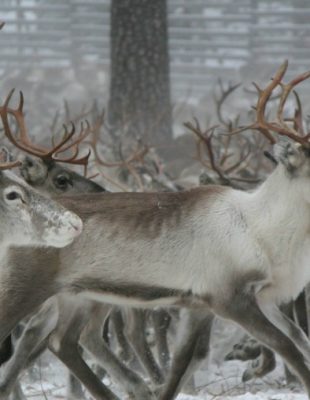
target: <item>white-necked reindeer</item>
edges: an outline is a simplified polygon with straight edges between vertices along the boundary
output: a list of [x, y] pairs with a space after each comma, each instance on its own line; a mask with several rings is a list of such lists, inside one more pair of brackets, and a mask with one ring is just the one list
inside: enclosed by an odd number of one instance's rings
[[[277, 304], [295, 297], [310, 279], [309, 268], [310, 164], [309, 137], [302, 137], [284, 122], [280, 113], [278, 123], [265, 122], [265, 104], [272, 90], [279, 85], [286, 69], [284, 64], [265, 91], [261, 93], [258, 106], [258, 120], [253, 126], [274, 141], [270, 130], [289, 137], [291, 141], [276, 148], [275, 157], [280, 164], [260, 187], [249, 193], [227, 188], [212, 186], [179, 193], [114, 193], [58, 198], [59, 202], [80, 215], [84, 223], [83, 233], [69, 246], [63, 249], [36, 249], [17, 247], [10, 249], [5, 260], [5, 265], [10, 274], [5, 290], [1, 290], [1, 301], [5, 301], [6, 307], [0, 307], [0, 339], [4, 338], [21, 318], [52, 295], [63, 291], [93, 299], [119, 304], [133, 304], [142, 306], [171, 305], [208, 309], [213, 313], [232, 320], [239, 324], [260, 341], [280, 354], [301, 379], [310, 396], [310, 344], [300, 328], [281, 314]], [[306, 74], [283, 87], [280, 105], [283, 108], [289, 89], [310, 75]], [[50, 343], [56, 353], [65, 349], [55, 336]], [[53, 272], [48, 279], [36, 278], [44, 263], [44, 270]], [[5, 295], [12, 288], [17, 279], [19, 284], [13, 299]], [[77, 363], [71, 366], [77, 374], [83, 374], [84, 365]], [[27, 275], [20, 276], [20, 267], [27, 264]], [[63, 361], [72, 363], [72, 355], [66, 354]], [[20, 301], [31, 296], [31, 301]]]
[[[257, 112], [257, 121], [251, 125], [234, 132], [235, 133], [249, 129], [257, 129], [274, 143], [275, 141], [270, 132], [274, 131], [281, 135], [287, 136], [301, 144], [307, 149], [309, 137], [299, 137], [305, 136], [300, 113], [300, 108], [294, 119], [293, 118], [295, 130], [283, 121], [283, 112], [284, 106], [289, 94], [297, 84], [309, 77], [309, 72], [299, 76], [285, 86], [281, 81], [287, 68], [287, 62], [281, 66], [273, 80], [264, 90], [258, 89], [259, 97], [256, 108]], [[212, 321], [213, 316], [209, 313], [205, 313], [195, 311], [195, 313], [189, 313], [185, 322], [187, 335], [182, 336], [182, 342], [179, 346], [179, 350], [175, 354], [171, 371], [161, 397], [161, 400], [171, 399], [175, 397], [184, 383], [193, 373], [202, 360], [207, 356], [209, 349], [209, 338]], [[245, 379], [250, 379], [250, 376], [264, 374], [273, 368], [272, 362], [273, 362], [272, 352], [267, 348], [262, 348], [262, 356], [257, 365], [245, 372]], [[274, 90], [281, 85], [282, 93], [277, 111], [277, 118], [276, 122], [268, 123], [265, 118], [265, 112], [266, 104], [272, 95]], [[275, 154], [276, 160], [273, 156], [269, 155], [275, 164], [280, 163], [278, 167], [283, 168], [283, 163], [289, 170], [290, 166], [290, 160], [284, 155], [290, 151], [298, 157], [298, 153], [289, 141], [279, 146]], [[199, 131], [197, 135], [202, 136], [203, 132]], [[287, 316], [282, 317], [288, 321]], [[300, 333], [301, 337], [306, 335]], [[287, 302], [287, 298], [283, 301]]]

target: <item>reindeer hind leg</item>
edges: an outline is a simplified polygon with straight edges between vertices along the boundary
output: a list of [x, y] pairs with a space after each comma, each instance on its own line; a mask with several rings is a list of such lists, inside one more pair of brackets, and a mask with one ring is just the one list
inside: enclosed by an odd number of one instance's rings
[[225, 318], [233, 320], [264, 344], [279, 354], [292, 368], [296, 373], [304, 384], [309, 396], [310, 394], [310, 370], [305, 361], [303, 355], [297, 347], [295, 343], [273, 324], [261, 310], [253, 293], [249, 293], [241, 290], [236, 290], [233, 297], [224, 302], [218, 303], [214, 302], [213, 309], [217, 314]]

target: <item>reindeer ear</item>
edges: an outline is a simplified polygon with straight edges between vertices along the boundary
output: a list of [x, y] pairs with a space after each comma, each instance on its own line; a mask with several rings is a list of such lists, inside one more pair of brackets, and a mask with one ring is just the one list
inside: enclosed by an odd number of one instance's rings
[[290, 140], [286, 138], [282, 138], [278, 143], [274, 145], [273, 151], [275, 160], [285, 165], [288, 170], [292, 172], [298, 168], [302, 164], [304, 160], [304, 156], [303, 154], [301, 144], [295, 143]]

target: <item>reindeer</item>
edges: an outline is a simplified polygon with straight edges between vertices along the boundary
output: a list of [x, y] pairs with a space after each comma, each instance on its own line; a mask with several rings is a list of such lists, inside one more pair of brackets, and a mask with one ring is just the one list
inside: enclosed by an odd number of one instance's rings
[[[52, 279], [40, 280], [40, 290], [32, 292], [31, 301], [23, 301], [33, 288], [24, 277], [19, 280], [19, 289], [14, 298], [7, 302], [5, 314], [0, 306], [1, 319], [0, 339], [4, 338], [21, 318], [55, 294], [62, 292], [115, 304], [129, 304], [152, 307], [158, 305], [195, 307], [206, 317], [205, 310], [236, 322], [260, 341], [281, 355], [299, 377], [310, 396], [310, 345], [302, 330], [279, 311], [278, 304], [296, 297], [310, 279], [307, 264], [309, 248], [308, 224], [310, 193], [307, 185], [310, 172], [309, 135], [303, 137], [283, 120], [281, 111], [279, 121], [271, 123], [265, 120], [265, 106], [271, 92], [281, 84], [283, 92], [279, 108], [282, 112], [290, 88], [310, 76], [310, 72], [298, 77], [287, 85], [280, 83], [288, 65], [284, 64], [264, 91], [260, 93], [257, 110], [258, 120], [250, 127], [257, 129], [275, 144], [275, 139], [271, 131], [288, 138], [288, 142], [275, 146], [275, 155], [278, 165], [261, 186], [249, 193], [230, 188], [211, 186], [178, 193], [112, 193], [59, 197], [58, 201], [82, 217], [84, 225], [83, 233], [69, 246], [63, 249], [30, 248], [16, 247], [9, 249], [4, 263], [14, 277], [21, 265], [27, 264], [27, 278], [34, 279], [44, 260], [46, 269], [56, 271]], [[65, 343], [56, 336], [50, 337], [50, 347], [79, 375], [83, 375], [84, 365], [77, 362], [79, 355], [67, 354]], [[5, 290], [12, 288], [12, 281], [8, 280]], [[3, 292], [2, 300], [8, 300]], [[5, 109], [1, 117], [6, 118]]]
[[[260, 377], [264, 376], [270, 372], [275, 368], [276, 364], [275, 354], [269, 349], [264, 347], [254, 339], [245, 335], [241, 341], [233, 346], [233, 350], [226, 355], [225, 360], [232, 360], [236, 359], [244, 361], [253, 360], [243, 373], [242, 377], [242, 381], [247, 381], [256, 377]], [[305, 291], [303, 291], [294, 302], [281, 305], [281, 310], [290, 318], [297, 321], [307, 335], [308, 335], [307, 306], [305, 296]], [[296, 107], [294, 117], [289, 120], [299, 132], [304, 135], [305, 129], [303, 125], [303, 113], [301, 101], [296, 91], [293, 92], [296, 102]], [[296, 378], [291, 373], [288, 368], [285, 368], [286, 378], [287, 382], [296, 382]], [[277, 163], [276, 161], [269, 152], [265, 151], [264, 154], [275, 166]], [[279, 93], [269, 98], [269, 100], [279, 99]]]
[[[263, 91], [256, 86], [259, 96], [256, 109], [257, 117], [257, 121], [253, 124], [239, 130], [227, 128], [230, 133], [235, 134], [247, 130], [258, 130], [274, 144], [274, 139], [271, 135], [270, 131], [274, 130], [281, 135], [285, 134], [292, 139], [298, 142], [307, 142], [307, 137], [301, 140], [293, 134], [298, 131], [302, 137], [304, 134], [300, 116], [300, 105], [295, 116], [291, 121], [294, 122], [294, 128], [290, 128], [283, 119], [283, 111], [285, 103], [289, 94], [297, 84], [308, 77], [308, 73], [299, 76], [288, 84], [284, 85], [281, 81], [287, 67], [287, 62], [277, 71], [276, 77]], [[180, 350], [175, 355], [170, 374], [162, 394], [161, 400], [174, 398], [186, 380], [192, 375], [200, 361], [207, 356], [209, 348], [209, 338], [213, 315], [205, 316], [205, 321], [199, 324], [199, 316], [189, 313], [188, 320], [190, 320], [185, 322], [188, 334], [182, 338], [182, 343], [179, 347]], [[205, 144], [210, 158], [211, 167], [217, 174], [221, 182], [225, 184], [231, 184], [228, 178], [215, 163], [213, 151], [211, 143], [214, 128], [210, 128], [203, 133], [197, 121], [195, 125], [189, 123], [185, 125], [199, 138], [198, 150], [202, 144]], [[273, 369], [275, 364], [274, 355], [272, 351], [268, 348], [261, 347], [261, 358], [245, 371], [243, 379], [246, 380], [250, 379], [254, 376], [261, 376]], [[265, 121], [266, 108], [266, 104], [273, 94], [274, 90], [277, 86], [282, 87], [282, 91], [277, 112], [277, 121], [274, 123], [269, 123]], [[278, 156], [274, 157], [267, 152], [267, 155], [276, 166], [279, 163]], [[188, 352], [180, 351], [184, 347]], [[203, 321], [203, 314], [200, 317]], [[232, 358], [230, 353], [228, 358]], [[204, 329], [203, 324], [206, 325]]]
[[[1, 256], [4, 263], [7, 253], [11, 247], [18, 243], [26, 248], [41, 246], [60, 248], [67, 246], [82, 232], [82, 222], [79, 217], [53, 201], [39, 194], [22, 180], [9, 170], [20, 165], [20, 161], [3, 161], [3, 158], [0, 164], [0, 175], [1, 205], [0, 209], [1, 215]], [[14, 298], [18, 283], [17, 275], [11, 275], [10, 271], [3, 269], [1, 276], [1, 280], [6, 296]], [[46, 271], [42, 270], [37, 278], [37, 284], [47, 276]], [[6, 281], [12, 282], [11, 288], [6, 288]], [[20, 271], [15, 273], [23, 275], [25, 269], [21, 267]], [[7, 314], [3, 303], [3, 314]], [[5, 159], [9, 155], [5, 151]], [[31, 298], [27, 301], [31, 303]]]
[[[69, 320], [79, 321], [73, 330], [65, 332], [69, 344], [68, 349], [72, 347], [77, 348], [80, 337], [79, 332], [89, 325], [93, 328], [88, 330], [86, 350], [90, 351], [100, 363], [104, 365], [109, 372], [120, 380], [128, 393], [137, 397], [150, 398], [150, 393], [147, 387], [138, 375], [121, 363], [108, 348], [102, 337], [102, 325], [107, 315], [110, 311], [110, 306], [98, 304], [82, 299], [78, 304], [76, 300], [72, 301], [70, 296], [59, 295], [44, 304], [38, 313], [31, 318], [17, 344], [13, 355], [2, 368], [1, 390], [3, 395], [8, 395], [12, 390], [19, 373], [29, 362], [34, 360], [48, 345], [47, 337], [54, 331], [63, 332]], [[68, 185], [61, 185], [62, 193], [91, 192], [105, 191], [105, 189], [75, 173], [60, 166], [60, 162], [86, 165], [86, 157], [76, 158], [79, 150], [75, 147], [90, 133], [90, 126], [84, 131], [82, 126], [80, 136], [70, 144], [69, 140], [74, 134], [66, 134], [61, 146], [57, 146], [57, 157], [55, 161], [55, 150], [47, 150], [31, 143], [26, 130], [23, 113], [24, 94], [20, 93], [20, 101], [17, 109], [8, 108], [9, 114], [14, 117], [20, 129], [19, 139], [15, 139], [8, 125], [4, 123], [5, 133], [8, 139], [21, 149], [31, 155], [22, 158], [20, 169], [26, 181], [44, 193], [55, 194], [59, 192], [59, 179], [67, 178]], [[82, 391], [76, 381], [70, 376], [70, 390], [68, 396], [73, 398], [82, 397]], [[100, 383], [96, 395], [110, 396], [116, 398]], [[72, 157], [59, 159], [59, 154], [72, 148], [76, 148]], [[19, 397], [18, 393], [21, 393], [21, 388], [15, 387], [14, 391], [15, 397]], [[9, 104], [13, 92], [11, 91], [4, 104]], [[92, 392], [93, 385], [90, 390]]]

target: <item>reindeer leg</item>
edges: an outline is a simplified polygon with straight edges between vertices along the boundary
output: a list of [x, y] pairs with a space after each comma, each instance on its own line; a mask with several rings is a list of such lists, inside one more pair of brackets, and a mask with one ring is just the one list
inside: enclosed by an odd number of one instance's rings
[[294, 319], [303, 330], [309, 338], [308, 316], [307, 310], [306, 295], [307, 286], [299, 295], [296, 299], [293, 304], [293, 314], [295, 318]]
[[145, 334], [146, 318], [144, 310], [132, 308], [133, 318], [133, 323], [129, 330], [130, 340], [138, 358], [148, 373], [153, 383], [157, 385], [163, 383], [164, 381], [163, 375], [146, 340]]
[[[275, 355], [271, 350], [261, 345], [261, 353], [258, 358], [251, 363], [250, 367], [247, 368], [243, 374], [242, 379], [243, 382], [259, 377], [263, 377], [274, 369], [276, 365]], [[281, 306], [279, 312], [283, 312], [285, 316], [289, 318], [289, 319], [294, 321], [293, 308], [297, 302], [300, 305], [301, 317], [304, 311], [304, 294], [303, 291], [295, 302], [291, 302], [288, 304]], [[294, 376], [285, 365], [285, 372], [288, 382], [292, 382], [294, 377]], [[306, 326], [302, 329], [306, 332]], [[295, 381], [296, 383], [296, 376]]]
[[181, 342], [177, 347], [174, 355], [172, 361], [171, 369], [166, 383], [160, 396], [160, 400], [171, 400], [175, 398], [181, 389], [182, 387], [195, 371], [200, 363], [207, 356], [209, 349], [209, 342], [211, 329], [214, 315], [204, 310], [200, 311], [189, 310], [187, 313], [185, 322], [186, 330], [186, 334], [182, 337]]
[[308, 284], [304, 290], [305, 296], [305, 307], [307, 312], [306, 317], [307, 315], [307, 325], [309, 333], [310, 331], [310, 284]]
[[282, 313], [278, 307], [274, 304], [268, 304], [263, 300], [258, 297], [258, 303], [260, 308], [272, 323], [282, 331], [286, 335], [292, 340], [301, 351], [310, 364], [310, 343], [308, 338], [303, 330], [297, 325], [289, 317]]
[[5, 362], [11, 357], [13, 352], [12, 340], [11, 333], [10, 335], [6, 337], [6, 338], [0, 345], [0, 365], [1, 365]]
[[58, 316], [58, 308], [53, 298], [44, 303], [44, 304], [40, 309], [28, 322], [21, 336], [16, 343], [12, 356], [6, 363], [1, 366], [0, 371], [0, 391], [3, 395], [11, 392], [16, 382], [21, 371], [28, 365], [29, 361], [28, 361], [31, 354], [39, 344], [43, 342], [54, 328], [57, 322]]
[[166, 372], [168, 371], [170, 360], [170, 355], [169, 348], [167, 340], [167, 336], [168, 330], [171, 320], [171, 316], [166, 310], [162, 309], [152, 310], [151, 314], [155, 333], [156, 346], [157, 350], [158, 358], [161, 368]]
[[89, 392], [95, 399], [106, 400], [120, 400], [114, 393], [109, 390], [93, 372], [84, 361], [81, 356], [78, 349], [78, 341], [81, 332], [85, 325], [85, 321], [82, 314], [81, 316], [77, 309], [75, 314], [71, 319], [66, 326], [66, 330], [64, 333], [60, 327], [59, 332], [57, 329], [50, 335], [48, 347], [68, 368], [75, 376], [76, 378], [80, 380]]
[[242, 381], [245, 382], [258, 377], [262, 377], [266, 375], [270, 372], [274, 370], [276, 365], [275, 355], [273, 351], [268, 348], [261, 346], [261, 353], [258, 358], [252, 361], [250, 366], [244, 372], [242, 376]]
[[15, 384], [10, 397], [13, 400], [27, 400], [27, 398], [23, 392], [21, 385], [18, 383]]
[[87, 365], [81, 357], [79, 353], [77, 347], [74, 352], [74, 344], [70, 345], [71, 344], [66, 343], [66, 345], [60, 349], [56, 349], [51, 346], [50, 349], [69, 369], [83, 384], [87, 389], [92, 396], [96, 399], [105, 400], [120, 400], [114, 393], [110, 391], [92, 371]]
[[226, 355], [225, 359], [226, 361], [233, 360], [239, 360], [244, 361], [253, 360], [243, 373], [242, 377], [242, 381], [245, 382], [258, 377], [263, 377], [274, 369], [276, 365], [275, 355], [271, 350], [262, 345], [255, 339], [247, 335], [246, 334], [239, 343], [235, 344], [232, 351]]
[[[49, 263], [54, 263], [53, 255], [45, 262], [38, 257], [32, 260], [31, 267], [25, 271], [24, 256], [27, 260], [27, 251], [31, 253], [32, 249], [23, 248], [21, 255], [17, 252], [12, 257], [8, 254], [5, 271], [1, 279], [1, 285], [6, 289], [0, 293], [0, 342], [2, 342], [13, 330], [22, 319], [36, 310], [48, 298], [53, 295], [54, 290], [51, 286], [50, 282], [54, 273], [53, 267], [49, 268]], [[3, 385], [0, 389], [0, 399], [7, 399], [6, 384], [0, 377]], [[37, 287], [41, 290], [32, 291], [33, 287]], [[5, 369], [0, 370], [5, 374]], [[24, 271], [21, 278], [21, 271]]]
[[[243, 374], [242, 379], [244, 382], [255, 378], [264, 376], [270, 372], [275, 369], [276, 363], [275, 356], [271, 350], [261, 345], [255, 342], [256, 346], [260, 353], [258, 356], [252, 357], [251, 354], [248, 354], [249, 357], [241, 358], [240, 356], [239, 345], [225, 358], [228, 359], [233, 359], [233, 358], [245, 360], [246, 359], [252, 358], [256, 358], [245, 371]], [[306, 315], [305, 309], [304, 298], [304, 293], [303, 291], [296, 301], [282, 306], [280, 307], [281, 311], [279, 309], [277, 313], [281, 312], [292, 321], [294, 317], [293, 312], [293, 308], [298, 303], [298, 308], [300, 312], [300, 316]], [[285, 370], [288, 383], [294, 381], [294, 376], [286, 366]], [[306, 325], [300, 325], [306, 333]], [[248, 342], [253, 342], [253, 339], [249, 339]], [[254, 350], [254, 356], [255, 354], [255, 347], [252, 346]], [[245, 350], [250, 347], [246, 345]], [[296, 376], [295, 379], [296, 382]]]
[[225, 357], [225, 361], [237, 360], [244, 361], [253, 360], [260, 356], [262, 347], [260, 343], [258, 341], [247, 334], [240, 340], [240, 341], [233, 346], [233, 350], [228, 353]]
[[310, 393], [310, 370], [305, 361], [303, 355], [292, 340], [288, 337], [270, 321], [260, 308], [254, 294], [243, 291], [239, 287], [239, 290], [235, 290], [233, 295], [227, 301], [220, 303], [212, 302], [212, 307], [215, 313], [225, 318], [231, 319], [240, 325], [252, 335], [264, 344], [279, 354], [296, 373], [304, 384], [309, 397]]
[[113, 307], [113, 308], [110, 314], [110, 321], [111, 323], [112, 321], [115, 334], [115, 336], [118, 342], [120, 349], [120, 358], [125, 361], [128, 362], [134, 357], [133, 352], [124, 332], [125, 330], [124, 320], [123, 318], [122, 311], [117, 307]]
[[72, 371], [68, 370], [69, 374], [68, 379], [68, 383], [66, 399], [69, 400], [84, 400], [85, 398], [84, 392], [82, 388], [81, 383], [71, 372]]
[[123, 387], [128, 394], [136, 399], [150, 400], [154, 399], [152, 393], [139, 375], [130, 369], [124, 364], [121, 361], [111, 350], [103, 340], [101, 335], [102, 327], [102, 323], [99, 322], [103, 318], [98, 318], [98, 314], [96, 312], [96, 318], [93, 318], [83, 331], [80, 338], [80, 342], [84, 349], [90, 353], [100, 365], [102, 365], [110, 376]]

